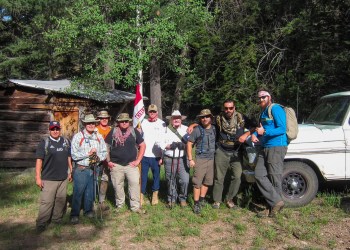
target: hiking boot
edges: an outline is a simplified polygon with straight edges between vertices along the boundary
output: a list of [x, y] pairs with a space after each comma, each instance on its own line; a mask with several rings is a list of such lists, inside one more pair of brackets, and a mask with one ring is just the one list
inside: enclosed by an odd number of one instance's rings
[[175, 207], [176, 203], [174, 202], [168, 202], [166, 206], [166, 207], [171, 209], [171, 208]]
[[140, 198], [140, 204], [141, 208], [145, 203], [144, 202], [144, 194], [141, 193]]
[[212, 208], [215, 209], [219, 209], [220, 207], [220, 202], [215, 202], [212, 204]]
[[279, 201], [274, 207], [273, 206], [269, 215], [269, 217], [275, 217], [277, 213], [279, 213], [283, 208], [285, 204], [283, 201]]
[[79, 218], [76, 216], [73, 217], [72, 216], [70, 220], [71, 224], [78, 224], [79, 222]]
[[234, 210], [239, 209], [239, 207], [235, 205], [233, 201], [232, 200], [228, 200], [226, 203], [226, 204], [229, 209], [233, 209]]
[[158, 198], [158, 191], [154, 191], [152, 197], [152, 203], [151, 201], [152, 206], [157, 205], [159, 201]]
[[36, 227], [36, 231], [37, 233], [41, 233], [45, 231], [46, 230], [46, 226], [44, 225], [39, 225], [37, 226]]
[[261, 211], [257, 212], [256, 216], [259, 218], [264, 218], [268, 217], [270, 213], [270, 209], [267, 208]]
[[104, 202], [100, 202], [99, 205], [100, 210], [103, 211], [108, 211], [110, 209], [108, 205]]
[[180, 205], [182, 208], [187, 207], [187, 202], [185, 201], [180, 201]]
[[199, 201], [199, 203], [201, 207], [205, 207], [208, 203], [205, 199], [203, 199]]
[[86, 217], [92, 219], [90, 218], [94, 218], [95, 214], [93, 211], [89, 211], [91, 212], [87, 212], [85, 215]]
[[146, 211], [140, 208], [137, 209], [131, 212], [133, 212], [139, 214], [145, 214], [146, 212]]
[[200, 214], [201, 212], [201, 207], [199, 203], [196, 203], [194, 206], [193, 210], [195, 214]]

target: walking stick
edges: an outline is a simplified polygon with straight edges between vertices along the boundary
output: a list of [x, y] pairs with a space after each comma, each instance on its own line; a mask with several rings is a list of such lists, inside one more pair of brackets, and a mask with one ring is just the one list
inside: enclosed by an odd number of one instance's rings
[[170, 182], [170, 186], [169, 184], [171, 194], [170, 209], [172, 209], [173, 205], [174, 187], [173, 189], [172, 185], [174, 180], [173, 181], [174, 175], [174, 164], [175, 152], [176, 148], [174, 149], [173, 150], [173, 155], [171, 165], [171, 171]]

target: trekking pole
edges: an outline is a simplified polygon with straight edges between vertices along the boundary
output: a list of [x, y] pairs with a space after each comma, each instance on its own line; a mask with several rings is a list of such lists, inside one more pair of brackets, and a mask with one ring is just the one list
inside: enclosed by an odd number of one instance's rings
[[169, 186], [171, 195], [170, 208], [171, 210], [173, 206], [173, 201], [174, 191], [173, 186], [174, 170], [174, 166], [175, 150], [177, 148], [173, 149], [173, 155], [171, 165], [171, 171], [170, 182]]

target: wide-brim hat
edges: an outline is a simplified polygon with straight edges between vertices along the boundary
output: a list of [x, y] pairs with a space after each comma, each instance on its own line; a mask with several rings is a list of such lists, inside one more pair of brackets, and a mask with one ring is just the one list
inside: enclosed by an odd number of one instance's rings
[[97, 119], [96, 120], [93, 114], [87, 114], [82, 121], [84, 123], [96, 123], [100, 121]]
[[110, 116], [107, 111], [103, 110], [99, 112], [97, 116], [97, 118], [110, 118]]
[[170, 120], [172, 117], [181, 117], [181, 120], [183, 120], [187, 118], [187, 116], [185, 116], [181, 115], [180, 111], [178, 110], [174, 110], [171, 115], [172, 116], [166, 116], [166, 119]]
[[121, 115], [120, 113], [116, 119], [117, 122], [124, 121], [130, 121], [128, 122], [132, 121], [132, 120], [129, 115], [128, 113], [121, 113]]
[[201, 110], [201, 111], [199, 115], [197, 115], [197, 117], [201, 117], [209, 115], [212, 117], [213, 117], [213, 115], [209, 109], [205, 109]]

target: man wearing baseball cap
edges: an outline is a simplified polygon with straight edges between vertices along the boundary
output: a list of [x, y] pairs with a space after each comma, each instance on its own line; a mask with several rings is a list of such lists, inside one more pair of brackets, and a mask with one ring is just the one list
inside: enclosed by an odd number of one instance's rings
[[67, 182], [72, 180], [72, 166], [69, 141], [65, 138], [61, 136], [61, 127], [59, 121], [51, 121], [49, 124], [49, 136], [40, 142], [36, 151], [36, 184], [41, 189], [40, 198], [39, 213], [36, 222], [36, 227], [39, 232], [45, 230], [47, 225], [50, 221], [54, 223], [60, 223], [62, 219], [64, 210], [66, 206]]
[[[106, 162], [105, 160], [102, 164], [102, 171], [100, 187], [99, 194], [99, 200], [100, 208], [105, 211], [109, 209], [108, 205], [105, 202], [106, 195], [108, 187], [108, 183], [110, 178], [110, 172]], [[98, 129], [98, 131], [102, 136], [105, 139], [111, 130], [111, 126], [109, 126], [110, 116], [106, 110], [103, 110], [98, 113], [97, 117], [99, 120], [99, 124], [96, 128]]]
[[74, 135], [72, 142], [72, 151], [71, 149], [72, 158], [76, 163], [73, 177], [74, 181], [73, 192], [71, 216], [71, 223], [75, 224], [79, 223], [79, 218], [81, 203], [84, 196], [84, 215], [89, 218], [94, 217], [93, 204], [95, 198], [94, 196], [97, 182], [96, 173], [96, 169], [100, 163], [100, 162], [105, 160], [107, 155], [107, 149], [106, 144], [101, 134], [97, 133], [95, 129], [99, 120], [95, 119], [94, 114], [87, 114], [82, 121], [85, 128], [81, 131]]
[[144, 140], [146, 145], [146, 149], [141, 164], [141, 203], [143, 203], [147, 185], [149, 168], [151, 170], [153, 175], [152, 194], [152, 199], [151, 204], [154, 205], [158, 204], [158, 193], [160, 186], [160, 167], [162, 154], [162, 150], [160, 144], [163, 140], [165, 133], [166, 126], [164, 122], [158, 118], [158, 109], [155, 104], [151, 104], [148, 108], [148, 119], [144, 119], [141, 124], [143, 135]]

